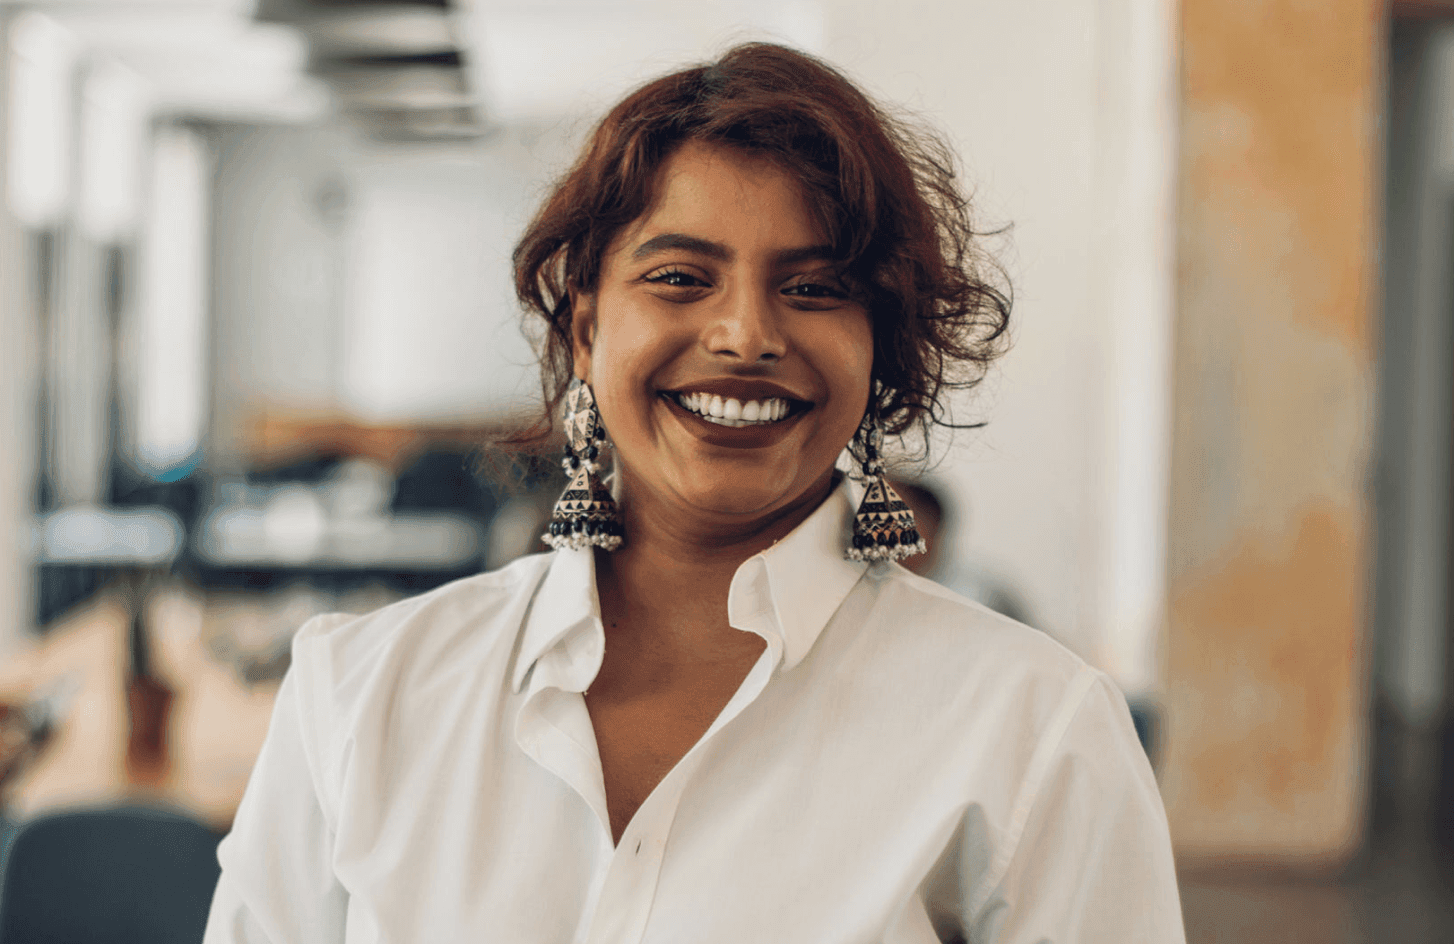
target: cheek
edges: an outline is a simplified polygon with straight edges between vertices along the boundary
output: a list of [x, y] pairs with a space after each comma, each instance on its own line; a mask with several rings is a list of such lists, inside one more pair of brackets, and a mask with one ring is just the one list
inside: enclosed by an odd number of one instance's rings
[[631, 403], [652, 392], [653, 377], [672, 359], [683, 343], [662, 320], [622, 300], [604, 296], [597, 311], [596, 333], [593, 344], [590, 380], [601, 404], [603, 420], [610, 426], [611, 414], [618, 414], [618, 423]]
[[639, 319], [618, 296], [603, 290], [598, 298], [592, 342], [592, 382], [603, 387], [619, 385], [624, 374], [629, 374], [634, 348], [638, 346], [643, 332], [634, 326]]
[[598, 332], [593, 349], [591, 381], [607, 430], [620, 428], [625, 403], [632, 395], [636, 386], [637, 354], [630, 346], [627, 338], [604, 326]]
[[818, 344], [832, 348], [825, 363], [831, 372], [830, 384], [838, 390], [844, 401], [846, 411], [856, 413], [860, 418], [867, 405], [871, 384], [874, 345], [871, 324], [866, 314], [833, 325], [831, 329], [818, 332]]

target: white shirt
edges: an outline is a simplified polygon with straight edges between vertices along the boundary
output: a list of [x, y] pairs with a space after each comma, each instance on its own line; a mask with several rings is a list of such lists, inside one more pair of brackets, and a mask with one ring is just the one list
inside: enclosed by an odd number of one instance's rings
[[230, 834], [218, 848], [222, 871], [204, 944], [441, 944], [458, 941], [521, 944], [774, 944], [917, 944], [962, 939], [979, 944], [1172, 944], [1185, 941], [1164, 808], [1123, 699], [1107, 678], [1046, 637], [892, 565], [852, 563], [842, 557], [856, 496], [846, 483], [789, 536], [739, 567], [729, 590], [730, 624], [767, 640], [765, 650], [712, 727], [648, 796], [614, 846], [593, 730], [582, 695], [601, 665], [604, 644], [590, 552], [562, 551], [534, 556], [363, 616], [321, 616], [300, 629], [267, 737]]

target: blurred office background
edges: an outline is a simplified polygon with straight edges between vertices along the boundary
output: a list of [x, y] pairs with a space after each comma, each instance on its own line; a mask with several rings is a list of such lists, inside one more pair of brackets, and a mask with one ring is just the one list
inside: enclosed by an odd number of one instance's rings
[[[0, 934], [31, 899], [131, 880], [130, 895], [173, 893], [172, 928], [186, 940], [206, 892], [161, 876], [192, 873], [229, 822], [263, 734], [292, 631], [319, 610], [363, 611], [532, 551], [556, 484], [551, 461], [479, 468], [472, 453], [488, 432], [528, 417], [538, 394], [508, 275], [508, 253], [533, 206], [601, 111], [635, 82], [752, 37], [783, 41], [829, 58], [877, 94], [940, 127], [960, 150], [983, 228], [1013, 227], [994, 242], [1016, 288], [1014, 350], [955, 416], [989, 426], [940, 444], [940, 461], [919, 479], [943, 507], [935, 573], [1046, 631], [1115, 677], [1130, 698], [1167, 800], [1192, 942], [1454, 942], [1454, 738], [1449, 605], [1454, 344], [1454, 2], [1427, 0], [1026, 0], [1019, 2], [765, 0], [0, 0], [0, 861], [10, 856]], [[85, 876], [65, 843], [90, 843]]]

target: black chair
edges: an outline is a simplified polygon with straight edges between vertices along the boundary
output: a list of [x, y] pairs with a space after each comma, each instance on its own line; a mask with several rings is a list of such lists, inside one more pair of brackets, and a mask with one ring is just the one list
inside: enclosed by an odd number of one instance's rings
[[220, 872], [215, 856], [220, 835], [180, 813], [148, 807], [125, 807], [64, 812], [41, 817], [23, 824], [13, 841], [0, 890], [0, 944], [198, 944], [202, 937], [211, 900]]

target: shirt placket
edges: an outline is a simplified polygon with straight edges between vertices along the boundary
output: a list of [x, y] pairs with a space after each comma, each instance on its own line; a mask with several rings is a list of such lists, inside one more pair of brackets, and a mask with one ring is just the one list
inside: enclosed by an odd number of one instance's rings
[[656, 787], [633, 816], [617, 845], [598, 898], [588, 935], [581, 944], [639, 944], [646, 934], [670, 834], [681, 799], [714, 736], [758, 697], [770, 678], [780, 658], [780, 645], [769, 637], [769, 645], [708, 731]]
[[607, 853], [610, 845], [610, 831], [603, 776], [590, 719], [580, 693], [599, 668], [603, 644], [598, 623], [577, 634], [569, 634], [553, 649], [542, 656], [533, 669], [528, 691], [519, 712], [516, 730], [516, 742], [527, 755], [574, 790], [594, 812]]

